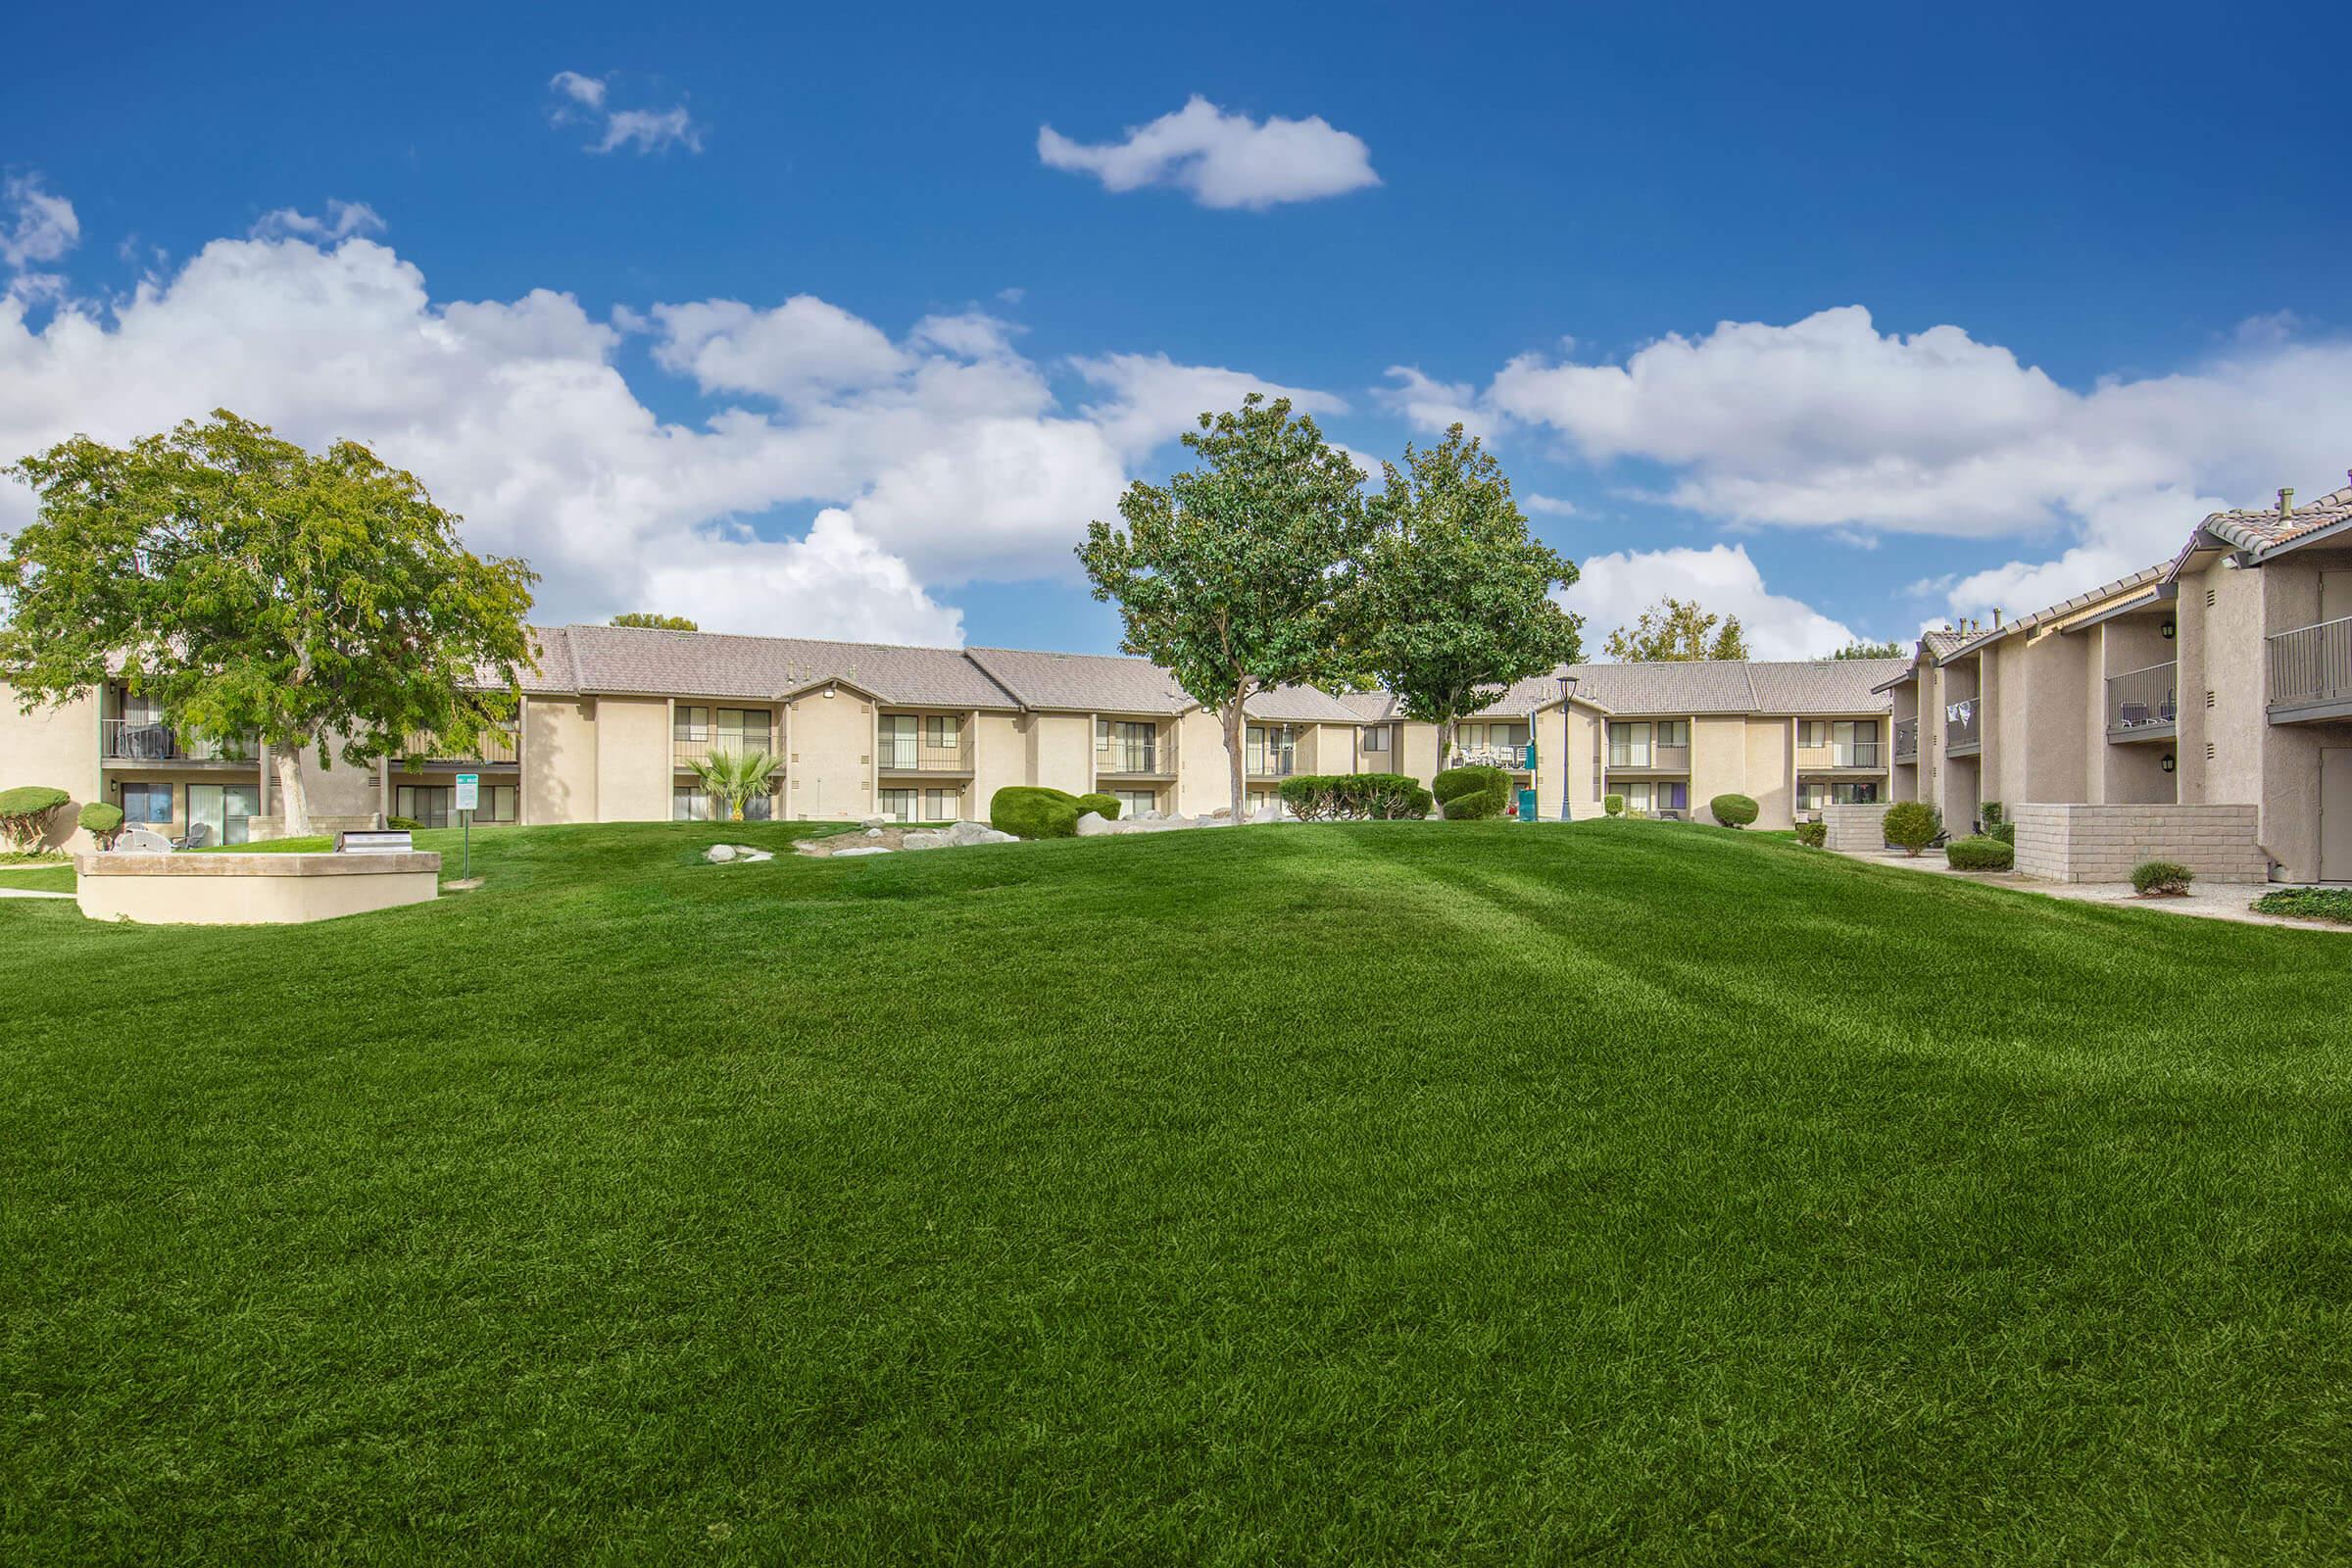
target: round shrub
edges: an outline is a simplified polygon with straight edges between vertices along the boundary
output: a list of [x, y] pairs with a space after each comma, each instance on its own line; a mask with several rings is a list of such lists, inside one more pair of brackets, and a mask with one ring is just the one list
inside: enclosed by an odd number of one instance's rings
[[1501, 789], [1462, 793], [1443, 802], [1443, 813], [1446, 820], [1480, 820], [1496, 818], [1504, 814], [1507, 796]]
[[2007, 870], [2013, 866], [2014, 851], [2010, 845], [1987, 835], [1965, 836], [1951, 841], [1946, 848], [1947, 862], [1955, 870]]
[[2002, 803], [1995, 801], [1983, 802], [1980, 808], [1979, 814], [1985, 833], [1989, 836], [1995, 836], [1992, 831], [2005, 823], [2004, 808]]
[[1348, 814], [1343, 803], [1343, 787], [1349, 781], [1339, 776], [1300, 774], [1284, 779], [1277, 787], [1278, 798], [1291, 814], [1302, 821], [1322, 821]]
[[2132, 880], [2136, 892], [2142, 895], [2178, 896], [2186, 894], [2195, 875], [2192, 870], [2176, 862], [2153, 860], [2136, 865], [2132, 874]]
[[1027, 840], [1075, 836], [1077, 819], [1081, 812], [1077, 796], [1055, 789], [1038, 786], [1010, 786], [998, 790], [990, 802], [990, 824], [997, 829]]
[[25, 785], [0, 791], [0, 835], [20, 849], [29, 848], [44, 836], [51, 815], [71, 801], [67, 791], [44, 786]]
[[1754, 822], [1759, 815], [1759, 807], [1752, 798], [1740, 794], [1733, 793], [1715, 796], [1709, 803], [1710, 811], [1720, 825], [1737, 829]]
[[1794, 836], [1800, 845], [1822, 849], [1826, 844], [1827, 822], [1817, 818], [1796, 823]]
[[1077, 796], [1076, 801], [1080, 815], [1092, 811], [1107, 820], [1118, 820], [1121, 809], [1121, 803], [1116, 797], [1105, 793], [1095, 792]]
[[1436, 775], [1432, 785], [1432, 795], [1441, 804], [1448, 803], [1459, 797], [1476, 793], [1491, 793], [1498, 797], [1507, 796], [1510, 786], [1509, 776], [1498, 768], [1481, 765], [1469, 765], [1443, 770]]
[[78, 825], [103, 849], [111, 849], [115, 841], [121, 834], [124, 825], [124, 816], [120, 807], [104, 802], [90, 802], [83, 806], [78, 815]]
[[405, 830], [413, 832], [423, 830], [421, 822], [416, 819], [400, 816], [387, 817], [386, 827], [391, 830]]
[[1394, 773], [1368, 773], [1340, 777], [1342, 803], [1350, 813], [1378, 820], [1416, 819], [1427, 817], [1435, 803], [1432, 793], [1414, 779]]
[[1624, 814], [1626, 808], [1626, 797], [1618, 792], [1604, 795], [1602, 804], [1605, 814], [1612, 817]]
[[1937, 814], [1934, 808], [1923, 802], [1901, 802], [1890, 806], [1883, 816], [1883, 829], [1886, 842], [1901, 849], [1909, 856], [1916, 857], [1936, 838], [1940, 826]]

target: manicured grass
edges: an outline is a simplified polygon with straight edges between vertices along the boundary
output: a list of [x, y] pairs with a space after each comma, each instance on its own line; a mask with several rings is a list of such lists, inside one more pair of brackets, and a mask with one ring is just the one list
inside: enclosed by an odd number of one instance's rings
[[1703, 827], [1404, 823], [1247, 829], [716, 868], [693, 862], [711, 841], [783, 842], [789, 827], [612, 827], [478, 833], [481, 892], [306, 929], [167, 929], [92, 925], [62, 903], [0, 902], [0, 1560], [432, 1561], [2328, 1561], [2352, 1556], [2352, 1042], [2341, 938], [2042, 899]]
[[72, 892], [75, 885], [75, 874], [72, 864], [20, 864], [14, 866], [0, 865], [0, 888], [16, 888], [44, 891]]
[[2352, 888], [2331, 887], [2328, 888], [2291, 888], [2265, 894], [2253, 901], [2252, 908], [2260, 912], [2352, 924]]

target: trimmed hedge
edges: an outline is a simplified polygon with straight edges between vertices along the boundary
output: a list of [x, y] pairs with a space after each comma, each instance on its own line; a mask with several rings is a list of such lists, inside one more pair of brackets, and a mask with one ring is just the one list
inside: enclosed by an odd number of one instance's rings
[[1901, 802], [1890, 806], [1883, 816], [1884, 841], [1904, 850], [1907, 855], [1917, 857], [1936, 837], [1940, 827], [1938, 815], [1934, 807], [1922, 802]]
[[110, 849], [124, 828], [124, 816], [120, 807], [104, 802], [93, 801], [84, 805], [78, 814], [78, 824], [103, 849]]
[[49, 816], [71, 801], [67, 791], [44, 786], [25, 785], [0, 791], [0, 835], [21, 849], [27, 848], [38, 842], [45, 833]]
[[1106, 820], [1118, 820], [1121, 809], [1121, 802], [1114, 796], [1098, 792], [1080, 795], [1076, 799], [1080, 814], [1092, 811], [1102, 816]]
[[2185, 895], [2194, 879], [2193, 871], [2176, 862], [2152, 860], [2138, 864], [2132, 873], [2132, 880], [2136, 892], [2142, 895]]
[[1075, 836], [1077, 819], [1081, 812], [1078, 797], [1063, 791], [1042, 786], [1010, 786], [998, 790], [990, 802], [990, 826], [1027, 840]]
[[1946, 847], [1947, 863], [1956, 870], [2007, 870], [2013, 866], [2014, 851], [2010, 845], [1987, 835], [1973, 835], [1952, 840]]
[[1508, 797], [1505, 791], [1497, 789], [1466, 792], [1443, 803], [1443, 815], [1446, 820], [1481, 820], [1497, 818], [1505, 814]]
[[2005, 822], [2004, 807], [2000, 801], [1986, 801], [1980, 806], [1980, 816], [1986, 836], [1997, 836], [1992, 831]]
[[1448, 803], [1459, 797], [1474, 794], [1492, 793], [1497, 797], [1507, 797], [1510, 787], [1510, 776], [1498, 768], [1482, 765], [1468, 765], [1440, 771], [1433, 780], [1432, 794], [1439, 803]]
[[1605, 814], [1612, 817], [1622, 814], [1626, 808], [1626, 797], [1620, 793], [1604, 794], [1602, 804]]
[[1796, 841], [1801, 845], [1814, 848], [1826, 847], [1827, 821], [1818, 818], [1796, 824], [1794, 834]]
[[2015, 824], [2007, 821], [1999, 821], [1988, 826], [1986, 836], [2014, 846]]
[[386, 827], [390, 830], [423, 831], [421, 822], [416, 819], [400, 816], [391, 816], [387, 818]]
[[1389, 820], [1426, 817], [1434, 802], [1430, 792], [1415, 781], [1401, 775], [1386, 773], [1362, 773], [1344, 775], [1293, 775], [1278, 786], [1278, 795], [1289, 811], [1303, 821], [1353, 819]]
[[1740, 794], [1729, 793], [1713, 797], [1708, 808], [1718, 823], [1727, 827], [1737, 829], [1754, 822], [1759, 814], [1759, 806], [1752, 798]]

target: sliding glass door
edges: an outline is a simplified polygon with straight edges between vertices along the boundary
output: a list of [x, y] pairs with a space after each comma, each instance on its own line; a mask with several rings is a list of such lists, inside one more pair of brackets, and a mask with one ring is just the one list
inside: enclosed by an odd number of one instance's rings
[[258, 787], [250, 785], [189, 784], [187, 790], [190, 829], [202, 828], [204, 844], [242, 844], [250, 842], [250, 820], [262, 813]]

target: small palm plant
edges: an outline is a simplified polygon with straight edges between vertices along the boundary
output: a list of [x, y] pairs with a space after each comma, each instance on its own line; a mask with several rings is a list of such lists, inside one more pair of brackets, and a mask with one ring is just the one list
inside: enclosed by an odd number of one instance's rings
[[718, 750], [692, 763], [702, 783], [715, 798], [725, 803], [728, 821], [742, 821], [748, 799], [766, 790], [780, 763], [776, 757], [762, 750], [742, 754]]

